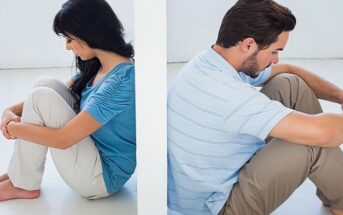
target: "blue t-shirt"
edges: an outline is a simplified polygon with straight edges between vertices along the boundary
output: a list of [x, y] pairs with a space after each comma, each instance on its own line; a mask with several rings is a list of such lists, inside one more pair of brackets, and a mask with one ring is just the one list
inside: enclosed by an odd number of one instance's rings
[[242, 72], [238, 73], [233, 67], [211, 48], [199, 54], [183, 67], [177, 76], [168, 95], [168, 205], [170, 214], [179, 213], [189, 215], [204, 215], [217, 214], [227, 200], [233, 186], [238, 180], [240, 170], [254, 154], [264, 146], [264, 140], [279, 121], [292, 111], [277, 101], [273, 101], [253, 87], [263, 84], [270, 77], [271, 69], [261, 72], [257, 78], [251, 78]]
[[83, 89], [80, 104], [81, 110], [86, 112], [103, 125], [91, 135], [99, 151], [102, 163], [104, 180], [106, 185], [107, 191], [111, 194], [115, 193], [121, 188], [134, 172], [136, 164], [136, 143], [135, 120], [135, 93], [134, 64], [127, 62], [118, 65], [97, 83], [91, 86], [91, 82]]

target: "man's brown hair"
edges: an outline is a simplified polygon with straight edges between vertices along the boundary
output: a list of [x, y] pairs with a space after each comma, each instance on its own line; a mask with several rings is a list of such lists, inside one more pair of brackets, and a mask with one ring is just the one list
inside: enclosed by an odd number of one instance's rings
[[271, 0], [239, 0], [233, 7], [228, 10], [222, 21], [216, 44], [224, 48], [229, 48], [236, 45], [239, 42], [249, 37], [254, 38], [260, 49], [268, 48], [270, 44], [274, 43], [277, 39], [279, 34], [285, 31], [292, 31], [296, 24], [296, 18], [289, 9]]

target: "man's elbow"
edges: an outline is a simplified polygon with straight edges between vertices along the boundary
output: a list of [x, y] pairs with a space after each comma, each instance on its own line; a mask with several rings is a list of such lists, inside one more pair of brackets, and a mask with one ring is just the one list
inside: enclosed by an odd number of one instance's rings
[[338, 131], [337, 129], [331, 128], [327, 126], [323, 127], [322, 127], [320, 132], [318, 134], [317, 141], [319, 146], [322, 147], [335, 147], [339, 145], [339, 142], [337, 141]]

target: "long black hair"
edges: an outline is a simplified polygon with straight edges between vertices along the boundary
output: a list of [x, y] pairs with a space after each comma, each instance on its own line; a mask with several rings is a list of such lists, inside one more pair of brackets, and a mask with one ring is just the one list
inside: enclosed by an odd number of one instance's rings
[[[69, 37], [73, 36], [86, 42], [89, 47], [94, 49], [98, 49], [115, 53], [124, 57], [133, 58], [134, 52], [132, 45], [124, 41], [124, 30], [121, 23], [108, 3], [104, 0], [69, 0], [62, 5], [62, 9], [55, 16], [53, 25], [53, 29], [56, 34], [60, 36]], [[79, 104], [82, 90], [86, 85], [95, 75], [101, 66], [100, 61], [96, 57], [88, 60], [83, 60], [79, 57], [76, 56], [76, 66], [80, 72], [78, 78], [75, 80], [70, 88], [71, 93], [76, 97], [76, 103], [74, 109], [79, 110]]]

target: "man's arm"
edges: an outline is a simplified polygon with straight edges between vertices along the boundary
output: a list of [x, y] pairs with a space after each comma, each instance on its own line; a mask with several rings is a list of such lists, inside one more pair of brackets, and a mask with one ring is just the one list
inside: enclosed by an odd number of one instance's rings
[[311, 115], [295, 111], [288, 115], [277, 124], [272, 130], [269, 135], [275, 137], [283, 139], [295, 143], [323, 147], [334, 147], [338, 146], [343, 143], [343, 114], [334, 114], [324, 113], [315, 115]]
[[343, 103], [343, 90], [333, 84], [318, 76], [305, 69], [296, 66], [285, 64], [274, 64], [276, 65], [272, 65], [272, 71], [269, 80], [276, 76], [277, 75], [283, 73], [290, 73], [298, 76], [304, 80], [311, 89], [312, 89], [319, 99], [321, 99], [337, 103], [342, 105]]
[[97, 121], [90, 115], [87, 112], [81, 111], [78, 115], [69, 122], [62, 128], [50, 128], [32, 124], [11, 122], [7, 125], [7, 129], [10, 135], [15, 137], [29, 141], [34, 143], [42, 145], [61, 149], [65, 149], [77, 143], [88, 136], [101, 127], [101, 124]]

